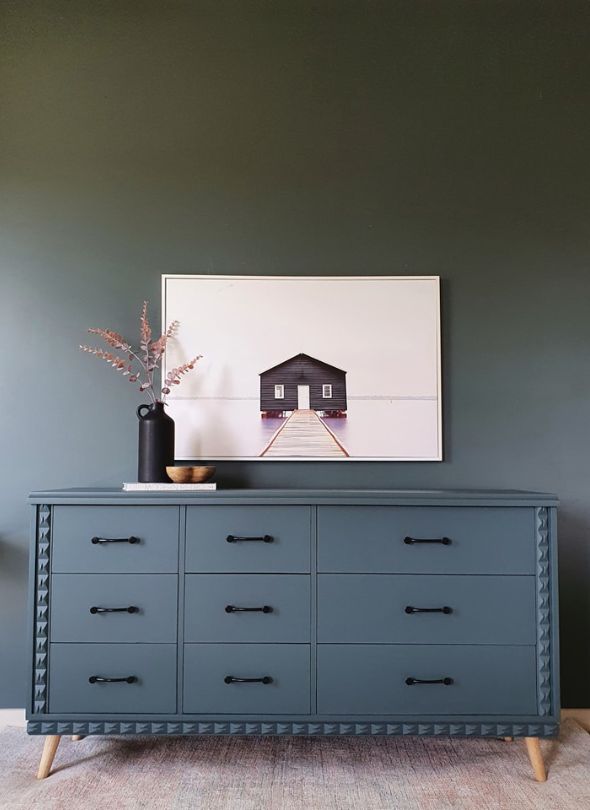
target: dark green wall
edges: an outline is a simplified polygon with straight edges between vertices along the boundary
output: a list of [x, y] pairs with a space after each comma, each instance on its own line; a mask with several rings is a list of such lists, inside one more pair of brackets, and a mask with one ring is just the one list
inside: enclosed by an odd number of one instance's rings
[[564, 702], [571, 706], [590, 706], [590, 542], [590, 218], [589, 5], [585, 2], [443, 0], [210, 2], [3, 1], [0, 5], [0, 254], [3, 393], [0, 408], [0, 706], [24, 705], [25, 601], [28, 514], [24, 499], [31, 488], [116, 483], [134, 474], [136, 445], [135, 392], [106, 367], [77, 351], [87, 326], [107, 325], [133, 335], [140, 303], [147, 296], [158, 313], [160, 273], [321, 274], [441, 274], [443, 281], [445, 463], [223, 464], [221, 482], [241, 485], [511, 487], [548, 489], [561, 495], [560, 546]]

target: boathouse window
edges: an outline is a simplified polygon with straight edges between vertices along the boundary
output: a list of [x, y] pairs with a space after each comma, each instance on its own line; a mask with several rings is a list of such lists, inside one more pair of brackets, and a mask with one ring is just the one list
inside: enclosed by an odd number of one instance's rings
[[284, 399], [284, 385], [280, 384], [282, 385], [275, 385], [274, 388], [274, 393], [275, 399]]
[[332, 385], [330, 384], [324, 384], [322, 387], [322, 394], [323, 398], [332, 398]]

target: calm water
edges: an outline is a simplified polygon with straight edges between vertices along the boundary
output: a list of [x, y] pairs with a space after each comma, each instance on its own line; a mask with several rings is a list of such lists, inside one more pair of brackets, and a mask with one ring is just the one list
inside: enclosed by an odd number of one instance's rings
[[[393, 458], [397, 457], [430, 458], [437, 456], [437, 403], [433, 400], [351, 400], [347, 418], [324, 420], [352, 457]], [[178, 458], [196, 458], [219, 459], [226, 457], [258, 457], [284, 420], [261, 418], [257, 400], [211, 400], [177, 400], [170, 403], [170, 414], [176, 421], [176, 453]]]

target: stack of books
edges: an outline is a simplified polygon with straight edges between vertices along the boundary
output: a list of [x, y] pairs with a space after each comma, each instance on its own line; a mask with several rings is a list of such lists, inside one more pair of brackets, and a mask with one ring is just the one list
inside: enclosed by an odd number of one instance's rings
[[165, 492], [182, 491], [207, 491], [216, 490], [217, 484], [213, 482], [203, 483], [153, 483], [125, 482], [122, 487], [124, 491], [134, 492], [149, 491], [161, 491]]

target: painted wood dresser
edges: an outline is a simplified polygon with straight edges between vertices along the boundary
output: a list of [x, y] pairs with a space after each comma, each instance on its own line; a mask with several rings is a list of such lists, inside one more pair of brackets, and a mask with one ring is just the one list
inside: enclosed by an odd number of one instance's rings
[[61, 736], [110, 735], [403, 735], [525, 737], [537, 779], [545, 779], [538, 739], [557, 734], [559, 713], [556, 542], [556, 498], [552, 495], [515, 491], [387, 491], [221, 490], [203, 493], [144, 494], [78, 489], [34, 493], [30, 499], [34, 508], [31, 562], [31, 681], [27, 714], [29, 734], [47, 735], [39, 777], [47, 776]]

